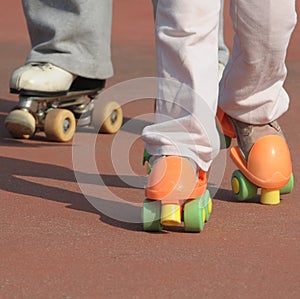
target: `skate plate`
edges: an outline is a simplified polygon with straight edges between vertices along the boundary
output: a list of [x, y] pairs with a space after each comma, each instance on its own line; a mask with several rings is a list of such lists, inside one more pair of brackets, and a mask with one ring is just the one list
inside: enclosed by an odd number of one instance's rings
[[75, 132], [77, 126], [93, 126], [100, 129], [99, 131], [105, 133], [115, 133], [120, 129], [123, 120], [122, 109], [116, 102], [112, 102], [106, 103], [103, 107], [103, 112], [98, 110], [96, 115], [94, 112], [94, 100], [102, 88], [96, 88], [98, 89], [79, 91], [71, 91], [64, 95], [54, 96], [28, 96], [20, 95], [18, 104], [8, 115], [5, 121], [5, 125], [7, 129], [14, 138], [32, 138], [36, 131], [44, 131], [48, 140], [62, 142], [66, 142], [71, 140]]

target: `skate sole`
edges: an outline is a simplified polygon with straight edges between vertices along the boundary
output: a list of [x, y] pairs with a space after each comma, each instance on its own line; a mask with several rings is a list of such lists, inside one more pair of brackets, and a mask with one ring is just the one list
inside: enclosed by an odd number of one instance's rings
[[103, 88], [98, 88], [96, 89], [90, 90], [74, 91], [54, 93], [40, 93], [28, 91], [17, 91], [13, 92], [11, 89], [11, 93], [19, 94], [20, 97], [26, 97], [31, 98], [36, 101], [43, 101], [60, 100], [69, 99], [84, 96], [92, 96], [97, 95], [97, 93]]
[[69, 90], [50, 92], [44, 92], [32, 90], [27, 90], [21, 89], [19, 90], [14, 88], [10, 88], [10, 92], [14, 94], [18, 94], [25, 97], [44, 98], [46, 99], [60, 97], [64, 97], [70, 95], [75, 96], [79, 94], [82, 95], [87, 95], [95, 93], [95, 91], [99, 91], [105, 87], [105, 80], [91, 79], [81, 77], [77, 77], [71, 86]]

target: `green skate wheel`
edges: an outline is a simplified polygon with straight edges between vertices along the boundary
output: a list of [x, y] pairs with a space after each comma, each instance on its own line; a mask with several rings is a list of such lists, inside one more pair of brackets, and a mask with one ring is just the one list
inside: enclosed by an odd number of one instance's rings
[[184, 209], [184, 228], [186, 232], [199, 232], [203, 231], [204, 227], [204, 223], [206, 218], [206, 206], [208, 206], [208, 200], [204, 199], [208, 196], [206, 194], [202, 196], [190, 201], [185, 204]]
[[149, 154], [146, 150], [145, 148], [144, 151], [142, 163], [146, 168], [146, 173], [149, 174], [150, 174], [151, 170], [150, 158], [153, 156]]
[[145, 231], [148, 231], [157, 232], [162, 230], [162, 226], [160, 222], [161, 214], [161, 202], [157, 200], [153, 200], [145, 199], [144, 201], [142, 213], [142, 217], [143, 227]]
[[237, 170], [233, 173], [231, 182], [233, 193], [234, 191], [235, 198], [240, 201], [243, 201], [254, 198], [257, 194], [257, 186], [256, 186], [252, 183], [238, 170]]
[[144, 150], [142, 163], [143, 165], [147, 162], [149, 162], [149, 161], [152, 156], [152, 155], [149, 154], [145, 148]]
[[288, 183], [280, 189], [280, 194], [287, 194], [292, 192], [294, 187], [294, 177], [293, 172], [290, 177], [290, 179]]
[[225, 147], [226, 149], [230, 148], [232, 140], [231, 137], [230, 137], [226, 135], [224, 135], [225, 143]]

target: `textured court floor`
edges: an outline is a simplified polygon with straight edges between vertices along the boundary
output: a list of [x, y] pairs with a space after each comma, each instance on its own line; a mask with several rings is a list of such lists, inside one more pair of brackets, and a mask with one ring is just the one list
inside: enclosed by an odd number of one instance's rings
[[[133, 128], [125, 125], [117, 135], [99, 135], [94, 144], [94, 154], [99, 173], [90, 170], [82, 171], [78, 164], [92, 159], [89, 151], [79, 153], [79, 161], [73, 156], [76, 145], [71, 143], [61, 144], [47, 141], [40, 132], [33, 140], [13, 140], [3, 126], [4, 118], [17, 102], [17, 98], [8, 92], [8, 82], [12, 70], [22, 64], [29, 49], [29, 42], [19, 0], [1, 1], [0, 59], [1, 63], [0, 98], [0, 298], [6, 299], [17, 298], [178, 298], [299, 298], [300, 288], [300, 191], [298, 179], [300, 175], [299, 149], [300, 145], [300, 127], [298, 121], [300, 106], [299, 86], [300, 80], [300, 30], [298, 24], [289, 51], [287, 64], [289, 71], [286, 87], [292, 99], [289, 111], [282, 117], [281, 122], [290, 146], [296, 182], [294, 192], [283, 197], [280, 205], [275, 207], [261, 206], [256, 199], [250, 202], [239, 203], [234, 200], [230, 188], [230, 179], [234, 166], [225, 153], [221, 171], [225, 170], [218, 191], [213, 198], [213, 213], [202, 234], [183, 233], [180, 228], [160, 234], [144, 233], [139, 223], [130, 223], [117, 220], [131, 213], [134, 220], [139, 215], [144, 193], [142, 189], [143, 180], [140, 176], [144, 173], [140, 163], [143, 146], [139, 134], [145, 122], [138, 120]], [[108, 81], [108, 88], [126, 80], [155, 75], [155, 55], [151, 1], [130, 0], [126, 1], [116, 0], [114, 4], [114, 17], [112, 46], [115, 76]], [[145, 99], [128, 103], [124, 108], [125, 119], [129, 125], [131, 120], [153, 112], [153, 99]], [[94, 133], [87, 127], [78, 132], [79, 140], [85, 142]], [[127, 160], [132, 170], [129, 176], [125, 170], [116, 171], [114, 162], [120, 165]], [[226, 40], [230, 46], [232, 33], [228, 16], [226, 12]], [[100, 213], [84, 195], [100, 204], [103, 209]], [[133, 140], [130, 150], [123, 144], [127, 140]], [[118, 216], [112, 219], [103, 210]], [[123, 198], [122, 202], [112, 199]]]

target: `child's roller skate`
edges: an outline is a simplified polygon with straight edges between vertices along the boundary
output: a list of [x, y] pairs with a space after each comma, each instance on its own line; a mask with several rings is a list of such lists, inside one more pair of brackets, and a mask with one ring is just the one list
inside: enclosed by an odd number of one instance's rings
[[203, 230], [204, 224], [209, 218], [212, 211], [212, 201], [209, 192], [206, 188], [207, 184], [206, 175], [204, 171], [200, 170], [196, 173], [191, 161], [186, 158], [175, 156], [164, 156], [158, 158], [154, 163], [148, 178], [148, 182], [145, 191], [146, 198], [144, 202], [142, 214], [143, 226], [145, 231], [161, 231], [164, 226], [175, 226], [180, 225], [183, 219], [185, 232], [199, 232]]
[[239, 200], [247, 200], [253, 198], [257, 195], [257, 189], [261, 187], [261, 195], [260, 202], [264, 204], [274, 205], [280, 203], [280, 194], [284, 194], [289, 193], [293, 190], [294, 182], [291, 159], [289, 149], [279, 126], [277, 122], [259, 126], [249, 125], [230, 118], [219, 108], [217, 115], [219, 121], [224, 135], [231, 138], [237, 137], [238, 146], [232, 147], [230, 151], [230, 157], [239, 169], [232, 174], [232, 188], [236, 198]]
[[11, 93], [19, 94], [19, 103], [8, 115], [5, 121], [5, 126], [10, 133], [15, 138], [23, 138], [27, 139], [33, 137], [37, 130], [44, 131], [46, 136], [50, 140], [64, 142], [71, 140], [75, 132], [77, 126], [85, 126], [92, 125], [97, 128], [101, 127], [101, 132], [114, 133], [118, 131], [122, 124], [122, 111], [119, 105], [115, 102], [110, 102], [104, 106], [102, 110], [95, 113], [93, 100], [105, 85], [105, 80], [99, 80], [76, 77], [69, 73], [49, 63], [30, 63], [16, 70], [12, 76], [10, 85]]

